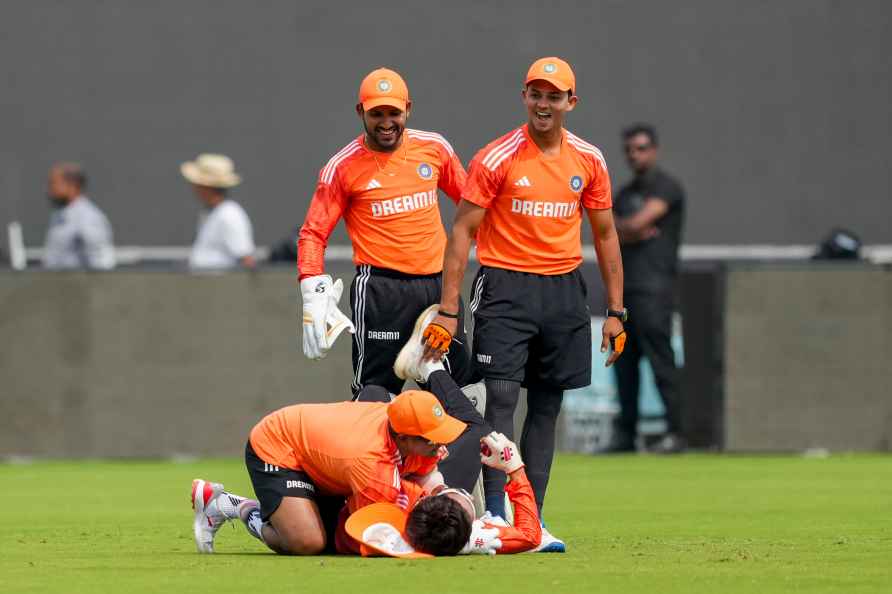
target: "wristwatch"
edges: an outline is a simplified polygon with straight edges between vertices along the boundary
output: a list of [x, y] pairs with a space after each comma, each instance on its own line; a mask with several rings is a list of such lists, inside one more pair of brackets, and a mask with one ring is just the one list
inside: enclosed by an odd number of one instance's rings
[[619, 319], [623, 324], [628, 320], [629, 314], [628, 308], [624, 308], [621, 310], [612, 310], [608, 308], [606, 313], [607, 317], [614, 317]]

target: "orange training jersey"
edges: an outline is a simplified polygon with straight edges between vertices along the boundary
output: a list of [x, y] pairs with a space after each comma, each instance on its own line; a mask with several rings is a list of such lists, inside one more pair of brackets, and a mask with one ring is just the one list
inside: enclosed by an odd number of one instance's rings
[[417, 484], [401, 479], [408, 474], [425, 475], [437, 467], [437, 457], [412, 456], [403, 459], [388, 432], [387, 403], [342, 402], [326, 404], [305, 404], [286, 407], [267, 415], [251, 430], [250, 443], [256, 454], [265, 462], [282, 467], [306, 472], [313, 479], [320, 495], [345, 495], [349, 513], [374, 502], [390, 502], [408, 510], [424, 492]]
[[612, 206], [610, 181], [605, 161], [600, 150], [564, 129], [560, 155], [553, 157], [545, 156], [533, 141], [525, 125], [488, 144], [472, 159], [468, 180], [462, 195], [463, 199], [488, 210], [477, 232], [477, 258], [482, 265], [546, 275], [562, 274], [574, 270], [582, 262], [581, 245], [582, 209], [608, 209]]
[[354, 264], [367, 264], [411, 274], [433, 274], [441, 271], [446, 241], [446, 236], [440, 217], [437, 188], [441, 189], [457, 203], [466, 179], [466, 172], [448, 141], [437, 133], [405, 129], [401, 146], [392, 153], [375, 152], [366, 147], [364, 135], [357, 138], [332, 157], [320, 173], [315, 193], [299, 235], [298, 248], [298, 268], [301, 277], [323, 274], [323, 255], [329, 236], [342, 216], [353, 246]]

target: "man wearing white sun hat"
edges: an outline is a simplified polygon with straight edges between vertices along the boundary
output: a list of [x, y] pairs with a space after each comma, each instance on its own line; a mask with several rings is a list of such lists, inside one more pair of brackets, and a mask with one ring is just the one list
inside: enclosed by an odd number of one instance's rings
[[196, 237], [189, 260], [189, 267], [193, 270], [223, 270], [241, 267], [251, 268], [255, 265], [253, 233], [251, 222], [243, 207], [227, 197], [227, 191], [241, 182], [241, 177], [235, 173], [233, 161], [224, 155], [214, 154], [201, 154], [195, 160], [182, 163], [180, 170], [185, 179], [191, 183], [196, 196], [206, 209], [200, 219]]

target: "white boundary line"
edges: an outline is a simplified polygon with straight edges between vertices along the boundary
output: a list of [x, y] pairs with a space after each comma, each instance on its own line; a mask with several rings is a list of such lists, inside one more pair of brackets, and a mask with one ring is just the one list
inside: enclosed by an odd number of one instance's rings
[[[764, 244], [736, 245], [704, 245], [681, 245], [680, 258], [684, 261], [709, 261], [762, 260], [775, 261], [808, 260], [816, 251], [816, 245], [786, 245]], [[141, 262], [187, 261], [191, 250], [190, 246], [117, 246], [116, 253], [118, 264], [135, 264]], [[892, 263], [892, 244], [863, 245], [862, 253], [867, 260], [879, 264]], [[331, 245], [326, 248], [325, 260], [335, 262], [352, 261], [352, 247], [348, 245]], [[26, 248], [27, 259], [32, 261], [41, 260], [43, 255], [43, 248]], [[594, 245], [583, 245], [583, 256], [586, 261], [596, 261]], [[256, 254], [259, 259], [265, 259], [269, 253], [269, 247], [258, 247]]]

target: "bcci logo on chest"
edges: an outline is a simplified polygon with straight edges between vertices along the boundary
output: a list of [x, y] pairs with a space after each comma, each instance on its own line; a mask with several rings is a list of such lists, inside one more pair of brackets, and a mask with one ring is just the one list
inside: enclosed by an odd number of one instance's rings
[[433, 174], [433, 169], [429, 164], [425, 163], [421, 163], [417, 168], [417, 173], [421, 179], [428, 180], [432, 178]]
[[578, 175], [575, 175], [570, 178], [569, 183], [570, 187], [572, 191], [577, 192], [581, 191], [583, 186], [583, 182], [582, 177]]

